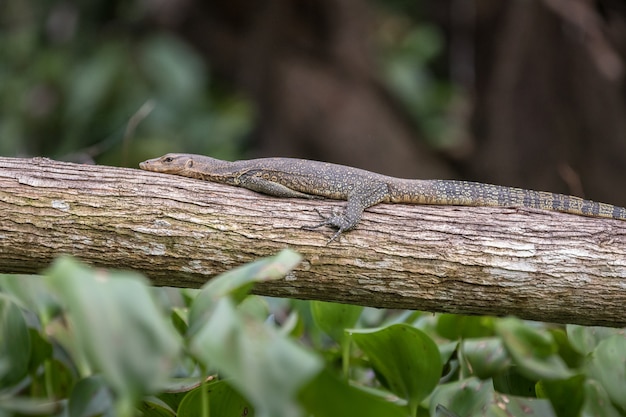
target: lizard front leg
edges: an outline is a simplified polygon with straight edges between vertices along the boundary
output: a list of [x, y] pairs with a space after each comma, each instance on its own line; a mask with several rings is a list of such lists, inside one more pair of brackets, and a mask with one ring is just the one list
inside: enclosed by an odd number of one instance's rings
[[320, 197], [300, 192], [292, 189], [279, 183], [252, 174], [246, 173], [238, 178], [238, 186], [264, 194], [284, 198], [296, 198], [319, 199]]

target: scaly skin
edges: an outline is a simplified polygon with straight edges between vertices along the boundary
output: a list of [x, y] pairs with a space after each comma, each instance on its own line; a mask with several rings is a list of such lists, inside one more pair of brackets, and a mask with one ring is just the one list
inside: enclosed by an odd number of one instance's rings
[[289, 198], [328, 198], [348, 201], [343, 213], [330, 216], [321, 223], [310, 228], [328, 225], [335, 227], [337, 231], [329, 243], [342, 233], [355, 227], [365, 209], [382, 202], [418, 204], [509, 207], [522, 207], [564, 212], [578, 215], [626, 220], [626, 208], [586, 200], [573, 196], [472, 182], [449, 180], [414, 180], [391, 177], [356, 168], [324, 162], [287, 158], [265, 158], [230, 162], [194, 154], [169, 154], [140, 163], [140, 168], [150, 171], [172, 174], [242, 187], [273, 196]]

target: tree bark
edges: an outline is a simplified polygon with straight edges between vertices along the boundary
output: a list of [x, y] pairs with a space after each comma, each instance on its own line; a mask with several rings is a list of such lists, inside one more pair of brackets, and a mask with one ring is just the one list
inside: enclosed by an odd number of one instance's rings
[[367, 210], [356, 230], [347, 233], [337, 242], [325, 244], [332, 232], [303, 230], [300, 226], [318, 223], [317, 207], [324, 212], [342, 207], [344, 202], [325, 200], [278, 199], [238, 188], [186, 178], [131, 169], [63, 163], [41, 158], [28, 159], [0, 158], [0, 273], [37, 273], [60, 254], [71, 254], [93, 265], [138, 270], [150, 278], [156, 286], [198, 287], [220, 272], [291, 246], [305, 257], [301, 265], [285, 279], [256, 285], [254, 292], [263, 295], [332, 301], [371, 306], [469, 314], [512, 315], [535, 320], [593, 325], [626, 326], [626, 222], [525, 209], [394, 205], [382, 204]]

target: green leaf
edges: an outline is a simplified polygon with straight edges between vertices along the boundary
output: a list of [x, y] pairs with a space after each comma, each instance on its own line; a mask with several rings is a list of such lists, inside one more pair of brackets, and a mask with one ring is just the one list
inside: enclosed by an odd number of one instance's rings
[[32, 311], [38, 313], [44, 324], [47, 322], [47, 317], [51, 316], [54, 311], [59, 309], [58, 300], [56, 299], [40, 276], [28, 275], [0, 275], [0, 288], [10, 294], [18, 300], [23, 308], [27, 308]]
[[480, 316], [472, 316], [449, 314], [442, 314], [438, 317], [436, 329], [438, 334], [448, 339], [453, 340], [464, 338], [479, 338], [492, 336], [494, 332], [494, 320], [492, 317]]
[[619, 406], [622, 410], [626, 410], [626, 337], [622, 335], [615, 335], [601, 341], [593, 352], [586, 367], [589, 377], [598, 380], [613, 403]]
[[188, 309], [184, 309], [176, 307], [171, 309], [170, 316], [172, 323], [180, 335], [185, 335], [188, 330], [188, 326], [187, 322], [188, 318]]
[[83, 379], [76, 383], [69, 398], [68, 409], [68, 417], [89, 417], [99, 415], [106, 415], [113, 410], [114, 404], [113, 396], [105, 382], [101, 376], [92, 376]]
[[440, 404], [438, 404], [435, 409], [435, 417], [461, 417], [454, 413], [452, 412]]
[[149, 397], [143, 399], [139, 408], [142, 417], [177, 417], [177, 413], [169, 407], [166, 403], [162, 401], [158, 398], [153, 397]]
[[493, 387], [490, 381], [482, 381], [474, 377], [462, 380], [437, 386], [432, 395], [429, 402], [429, 406], [431, 415], [435, 414], [437, 406], [441, 404], [451, 411], [461, 416], [466, 416], [481, 415], [482, 410], [488, 405], [494, 394]]
[[52, 355], [53, 351], [52, 345], [46, 340], [42, 336], [36, 329], [30, 328], [29, 332], [31, 343], [31, 347], [32, 351], [28, 368], [30, 372], [35, 373], [39, 367], [44, 363], [44, 361], [52, 359]]
[[[171, 378], [167, 383], [162, 392], [157, 395], [158, 399], [162, 401], [172, 409], [177, 410], [185, 396], [191, 391], [202, 385], [203, 381], [198, 379], [198, 377], [183, 377], [181, 378]], [[209, 377], [211, 381], [214, 377]]]
[[578, 417], [583, 404], [584, 394], [584, 389], [583, 385], [585, 380], [585, 375], [577, 375], [568, 379], [562, 380], [549, 380], [541, 381], [543, 390], [550, 401], [557, 416], [560, 417]]
[[626, 333], [626, 329], [620, 329], [601, 327], [592, 327], [573, 325], [567, 325], [566, 327], [568, 339], [573, 348], [582, 355], [586, 355], [592, 352], [601, 341], [614, 335], [620, 335], [624, 336]]
[[580, 417], [595, 417], [599, 416], [606, 417], [618, 417], [623, 416], [611, 403], [607, 393], [599, 382], [589, 378], [584, 381], [584, 403]]
[[308, 384], [301, 391], [299, 398], [303, 406], [312, 417], [327, 417], [348, 416], [371, 417], [405, 417], [406, 413], [402, 407], [380, 397], [375, 396], [355, 387], [351, 386], [343, 380], [339, 379], [327, 370], [323, 370]]
[[500, 338], [486, 338], [480, 339], [466, 340], [462, 342], [460, 352], [462, 356], [463, 363], [471, 374], [483, 379], [487, 379], [501, 373], [510, 366], [511, 360]]
[[536, 380], [527, 378], [527, 377], [519, 372], [519, 367], [515, 366], [510, 366], [503, 372], [493, 377], [493, 385], [495, 390], [503, 394], [510, 395], [514, 395], [528, 397], [535, 397], [536, 393], [535, 388], [536, 384]]
[[206, 368], [216, 367], [228, 378], [229, 383], [242, 393], [252, 402], [258, 415], [268, 415], [277, 417], [294, 415], [298, 409], [295, 399], [296, 392], [323, 367], [320, 359], [271, 327], [258, 321], [249, 319], [236, 309], [230, 298], [223, 298], [216, 302], [215, 308], [205, 325], [198, 329], [190, 341], [190, 348], [193, 354], [203, 362]]
[[508, 417], [512, 416], [529, 417], [555, 417], [550, 401], [542, 399], [524, 398], [505, 395], [495, 393], [493, 398], [490, 403], [485, 414], [488, 417]]
[[559, 356], [563, 359], [569, 368], [578, 368], [581, 364], [584, 358], [572, 345], [565, 329], [558, 327], [560, 328], [551, 328], [548, 330], [554, 339], [558, 347], [558, 352]]
[[77, 378], [73, 367], [71, 363], [67, 363], [67, 358], [63, 357], [66, 361], [50, 358], [43, 362], [43, 367], [31, 373], [32, 380], [31, 389], [32, 396], [45, 396], [48, 398], [66, 398], [70, 395]]
[[259, 296], [253, 295], [249, 295], [236, 307], [247, 315], [257, 320], [263, 321], [267, 320], [270, 313], [266, 299], [266, 298]]
[[193, 335], [198, 327], [202, 327], [211, 314], [216, 301], [226, 296], [230, 296], [239, 303], [249, 292], [255, 282], [259, 282], [282, 279], [301, 262], [302, 256], [291, 250], [285, 249], [274, 256], [265, 258], [228, 271], [214, 278], [205, 284], [191, 306], [189, 314], [189, 330], [188, 335]]
[[4, 294], [0, 294], [0, 360], [2, 364], [0, 376], [0, 389], [8, 387], [19, 382], [27, 375], [29, 363], [31, 359], [31, 340], [28, 327], [20, 309], [9, 297]]
[[535, 329], [517, 319], [508, 318], [496, 321], [496, 330], [502, 339], [507, 350], [517, 365], [520, 373], [528, 378], [536, 380], [545, 379], [566, 379], [574, 375], [557, 353], [558, 347], [552, 336], [549, 332]]
[[354, 341], [364, 352], [370, 360], [375, 370], [385, 379], [381, 382], [393, 392], [408, 402], [411, 415], [415, 415], [418, 404], [436, 387], [442, 372], [442, 364], [438, 348], [431, 338], [420, 330], [405, 324], [396, 324], [381, 329], [367, 330], [349, 330]]
[[312, 301], [310, 304], [313, 319], [317, 326], [339, 344], [342, 344], [345, 337], [345, 329], [353, 327], [358, 320], [364, 307], [353, 305], [316, 301]]
[[140, 395], [155, 391], [163, 385], [178, 356], [180, 348], [180, 339], [164, 312], [160, 310], [152, 297], [152, 292], [145, 279], [136, 274], [128, 272], [111, 272], [90, 269], [68, 258], [61, 258], [55, 262], [47, 272], [49, 284], [68, 308], [68, 320], [71, 325], [73, 343], [77, 346], [75, 351], [80, 351], [88, 361], [91, 368], [101, 372], [104, 378], [117, 395], [122, 414], [127, 412]]
[[341, 346], [342, 354], [342, 362], [344, 375], [348, 378], [350, 362], [350, 340], [348, 334], [345, 329], [349, 327], [354, 327], [363, 311], [363, 307], [354, 305], [343, 304], [317, 301], [311, 301], [310, 306], [313, 319], [317, 326], [334, 340]]
[[538, 417], [551, 417], [555, 416], [549, 401], [505, 395], [495, 392], [490, 381], [480, 381], [477, 377], [470, 378], [438, 386], [430, 399], [430, 411], [433, 416], [439, 403], [449, 410], [463, 417], [472, 416], [507, 417], [511, 416]]
[[5, 416], [9, 417], [16, 416], [44, 416], [59, 415], [63, 408], [63, 401], [61, 400], [56, 401], [40, 398], [18, 397], [11, 397], [9, 398], [3, 398], [0, 402], [0, 416]]
[[264, 258], [259, 260], [228, 271], [212, 279], [204, 285], [198, 297], [193, 304], [195, 305], [199, 302], [198, 298], [207, 297], [214, 301], [228, 295], [232, 296], [236, 299], [241, 299], [244, 297], [237, 291], [241, 290], [246, 296], [251, 285], [257, 282], [261, 282], [282, 279], [301, 262], [302, 256], [290, 249], [284, 249], [274, 256]]
[[[229, 385], [227, 381], [216, 381], [201, 386], [189, 392], [180, 403], [177, 414], [178, 417], [195, 417], [199, 415], [204, 406], [208, 406], [209, 416], [239, 416], [254, 417], [255, 413], [250, 403]], [[202, 402], [207, 400], [208, 404]]]

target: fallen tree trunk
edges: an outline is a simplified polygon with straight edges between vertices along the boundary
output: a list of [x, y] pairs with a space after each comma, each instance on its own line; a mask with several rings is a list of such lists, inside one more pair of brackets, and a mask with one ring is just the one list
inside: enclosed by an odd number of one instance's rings
[[37, 273], [60, 254], [71, 254], [93, 265], [138, 270], [150, 278], [156, 286], [198, 287], [220, 272], [289, 247], [305, 256], [298, 270], [284, 279], [256, 285], [255, 293], [273, 296], [343, 302], [369, 306], [470, 314], [511, 315], [534, 320], [593, 325], [626, 326], [626, 222], [531, 210], [516, 209], [394, 205], [384, 204], [368, 209], [356, 230], [346, 233], [339, 241], [326, 245], [332, 230], [310, 231], [300, 228], [320, 221], [316, 208], [326, 213], [343, 206], [344, 202], [325, 200], [278, 199], [238, 188], [186, 178], [131, 169], [63, 163], [42, 158], [26, 159], [0, 158], [0, 273]]

